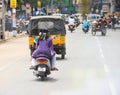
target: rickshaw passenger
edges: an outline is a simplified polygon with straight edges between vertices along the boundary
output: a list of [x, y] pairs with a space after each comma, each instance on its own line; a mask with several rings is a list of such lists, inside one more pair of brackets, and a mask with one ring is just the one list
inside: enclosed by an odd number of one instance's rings
[[32, 67], [31, 65], [30, 69], [34, 69], [35, 64], [36, 66], [35, 59], [35, 58], [41, 54], [44, 54], [50, 57], [52, 57], [52, 69], [50, 70], [59, 70], [55, 67], [56, 65], [56, 55], [55, 57], [56, 54], [53, 48], [53, 45], [52, 40], [49, 36], [49, 34], [48, 30], [43, 30], [38, 34], [40, 35], [37, 42], [36, 43], [36, 48], [32, 54]]

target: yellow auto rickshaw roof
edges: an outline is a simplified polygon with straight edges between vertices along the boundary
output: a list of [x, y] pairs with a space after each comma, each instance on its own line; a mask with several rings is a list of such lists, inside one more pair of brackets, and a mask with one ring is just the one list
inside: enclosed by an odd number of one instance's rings
[[[39, 22], [39, 27], [42, 27], [41, 30], [43, 27], [43, 25], [45, 29], [47, 29], [47, 27], [51, 34], [59, 35], [58, 34], [65, 36], [66, 34], [66, 30], [64, 22], [62, 18], [63, 17], [57, 16], [33, 16], [32, 18], [31, 16], [30, 23], [30, 35], [38, 35], [39, 33], [40, 28], [39, 30], [38, 28], [38, 24]], [[54, 26], [53, 27], [49, 27], [49, 26], [47, 22], [49, 22], [50, 21], [54, 23]], [[46, 26], [47, 24], [48, 26]], [[45, 23], [42, 23], [43, 22]], [[43, 24], [40, 24], [41, 23]]]
[[31, 20], [42, 18], [47, 18], [58, 19], [62, 19], [62, 17], [60, 16], [52, 16], [54, 15], [48, 16], [49, 15], [45, 16], [35, 16], [31, 17], [30, 21]]

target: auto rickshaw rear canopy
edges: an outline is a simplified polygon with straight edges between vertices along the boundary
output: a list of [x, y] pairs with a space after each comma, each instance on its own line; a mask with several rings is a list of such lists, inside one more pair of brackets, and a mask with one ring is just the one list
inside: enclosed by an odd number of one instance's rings
[[45, 29], [46, 29], [50, 32], [51, 36], [52, 34], [55, 35], [60, 35], [65, 36], [66, 35], [66, 31], [65, 26], [63, 19], [59, 16], [34, 16], [36, 17], [32, 17], [30, 20], [30, 36], [35, 35], [39, 35], [40, 30]]

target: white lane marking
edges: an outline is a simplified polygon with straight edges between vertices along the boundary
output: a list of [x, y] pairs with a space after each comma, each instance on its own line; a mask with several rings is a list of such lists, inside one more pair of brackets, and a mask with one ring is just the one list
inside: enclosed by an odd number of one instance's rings
[[103, 54], [102, 48], [99, 48], [101, 54], [102, 52]]
[[104, 59], [105, 58], [103, 54], [104, 53], [101, 53], [101, 57]]
[[117, 92], [112, 82], [110, 81], [109, 80], [109, 84], [111, 91], [112, 95], [117, 95]]
[[103, 52], [101, 44], [97, 37], [95, 37], [96, 41], [98, 45], [99, 51], [102, 59], [103, 58], [104, 59], [105, 58]]
[[[105, 57], [103, 53], [103, 52], [100, 41], [99, 40], [97, 37], [95, 37], [96, 41], [97, 42], [100, 54], [103, 59], [104, 63], [104, 69], [107, 74], [109, 73], [109, 69], [107, 64], [105, 62]], [[115, 88], [113, 83], [109, 80], [109, 83], [108, 81], [112, 95], [117, 95], [117, 92]]]
[[109, 71], [107, 64], [104, 64], [104, 68], [106, 73], [110, 72]]

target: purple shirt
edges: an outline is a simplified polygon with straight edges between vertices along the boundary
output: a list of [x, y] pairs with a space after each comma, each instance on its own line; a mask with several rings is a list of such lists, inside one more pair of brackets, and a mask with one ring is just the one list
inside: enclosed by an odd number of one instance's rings
[[53, 46], [52, 39], [50, 38], [44, 40], [40, 40], [37, 44], [36, 50], [33, 52], [32, 57], [36, 57], [40, 54], [44, 54], [50, 56], [51, 56], [55, 55], [55, 51], [53, 50]]

